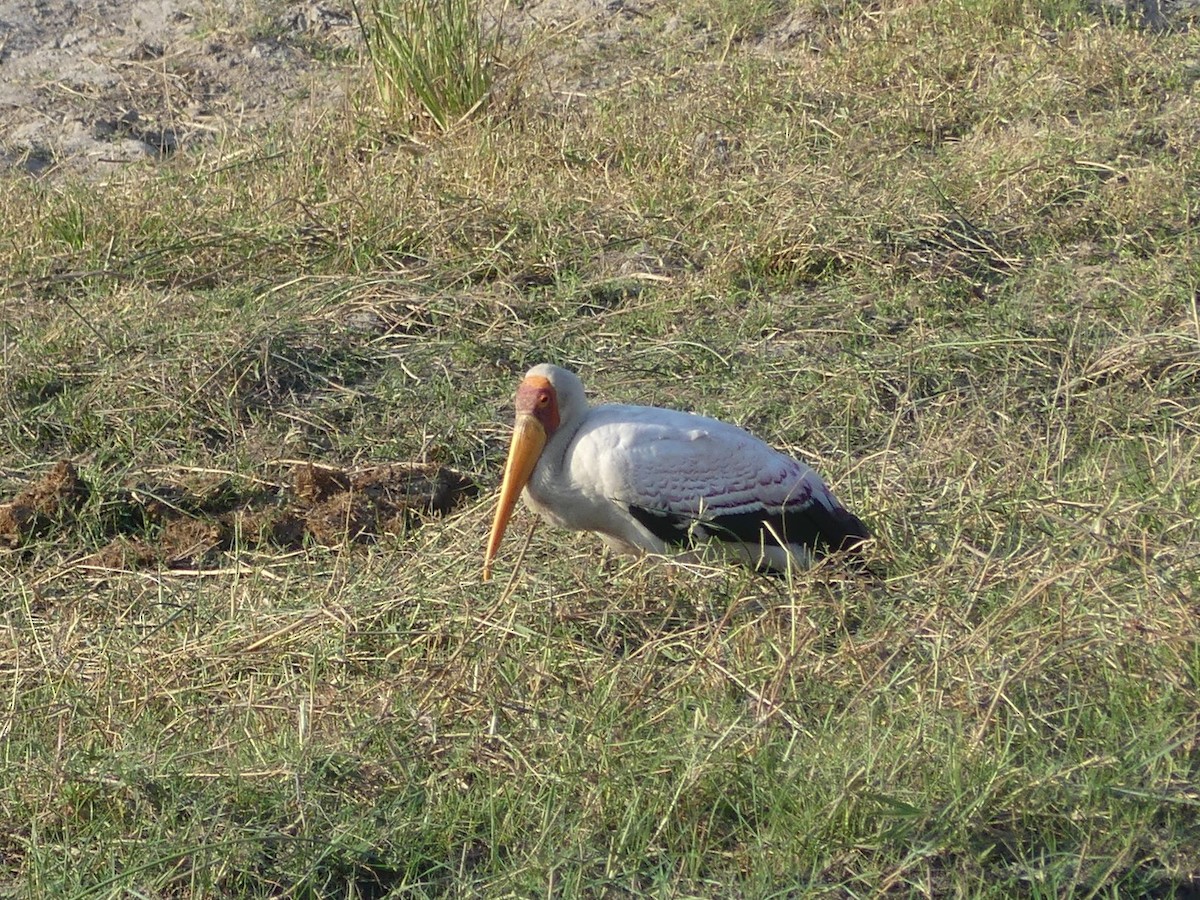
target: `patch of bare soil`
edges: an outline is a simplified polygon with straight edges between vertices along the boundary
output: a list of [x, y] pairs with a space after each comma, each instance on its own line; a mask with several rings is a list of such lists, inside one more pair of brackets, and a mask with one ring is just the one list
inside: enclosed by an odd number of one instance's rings
[[348, 5], [273, 1], [249, 4], [231, 0], [0, 0], [0, 167], [20, 167], [33, 174], [61, 171], [97, 172], [140, 159], [162, 159], [230, 130], [279, 119], [299, 103], [323, 103], [340, 94], [340, 75], [329, 59], [356, 59], [358, 32]]
[[338, 468], [305, 463], [293, 467], [290, 484], [257, 483], [239, 488], [229, 478], [199, 479], [191, 483], [164, 481], [138, 483], [103, 494], [83, 480], [70, 462], [63, 461], [0, 507], [0, 547], [12, 551], [11, 559], [21, 559], [20, 550], [33, 542], [64, 540], [86, 525], [109, 541], [83, 563], [91, 567], [119, 569], [154, 567], [200, 569], [216, 567], [224, 554], [236, 549], [272, 552], [295, 550], [309, 544], [329, 546], [373, 541], [385, 534], [401, 534], [420, 524], [426, 516], [449, 514], [463, 499], [477, 494], [477, 486], [463, 474], [435, 464], [401, 463], [383, 465], [352, 473]]
[[[93, 176], [142, 160], [161, 160], [201, 147], [219, 135], [284, 119], [300, 105], [323, 106], [344, 98], [347, 78], [370, 78], [359, 65], [362, 43], [351, 0], [53, 0], [0, 0], [0, 170], [17, 168], [35, 175], [75, 172]], [[555, 110], [575, 98], [625, 80], [631, 61], [629, 41], [650, 22], [657, 0], [484, 0], [485, 20], [515, 46], [531, 35], [539, 49], [529, 87], [534, 92], [544, 89]], [[790, 18], [757, 39], [769, 46], [790, 47], [822, 24], [802, 16]], [[667, 27], [687, 34], [696, 29], [679, 15]], [[569, 40], [538, 40], [537, 35], [571, 35]]]
[[41, 535], [54, 527], [68, 524], [90, 495], [90, 487], [79, 478], [77, 471], [70, 462], [60, 461], [45, 476], [16, 495], [12, 502], [0, 506], [0, 547], [12, 549], [29, 539]]

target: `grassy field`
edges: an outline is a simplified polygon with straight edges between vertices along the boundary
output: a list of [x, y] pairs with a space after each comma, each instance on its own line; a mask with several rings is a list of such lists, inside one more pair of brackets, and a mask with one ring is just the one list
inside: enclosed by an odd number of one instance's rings
[[[742, 896], [1193, 897], [1200, 888], [1200, 232], [1200, 32], [1154, 35], [1066, 0], [914, 0], [876, 5], [685, 0], [625, 18], [612, 40], [577, 42], [577, 30], [531, 31], [506, 44], [489, 106], [449, 129], [373, 111], [370, 67], [353, 65], [350, 102], [96, 181], [1, 176], [0, 488], [7, 499], [69, 459], [90, 487], [77, 506], [32, 522], [1, 558], [0, 893], [22, 897]], [[790, 582], [728, 569], [675, 568], [606, 557], [595, 538], [537, 527], [516, 570], [532, 516], [519, 514], [491, 584], [479, 574], [518, 377], [541, 360], [573, 366], [597, 398], [677, 406], [732, 420], [815, 464], [876, 533], [873, 580], [825, 568]], [[483, 488], [454, 511], [362, 540], [276, 548], [247, 534], [195, 563], [116, 563], [101, 553], [120, 534], [153, 544], [166, 530], [113, 499], [220, 490], [239, 500], [290, 480], [296, 459], [350, 468], [422, 460], [462, 471]]]

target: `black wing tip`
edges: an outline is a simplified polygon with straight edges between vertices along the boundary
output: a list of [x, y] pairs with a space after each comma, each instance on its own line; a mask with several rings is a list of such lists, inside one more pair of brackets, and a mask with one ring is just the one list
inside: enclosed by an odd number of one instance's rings
[[818, 503], [803, 511], [809, 515], [817, 533], [813, 546], [814, 555], [819, 558], [828, 558], [856, 572], [874, 574], [864, 558], [864, 547], [872, 537], [871, 532], [860, 518], [839, 504], [830, 508]]
[[825, 558], [858, 576], [869, 577], [880, 582], [885, 576], [885, 570], [868, 563], [865, 547], [873, 537], [867, 526], [857, 515], [839, 505], [833, 509], [824, 509], [822, 534], [815, 551], [818, 557]]
[[869, 530], [859, 517], [843, 507], [839, 506], [827, 512], [827, 516], [818, 516], [821, 542], [828, 552], [845, 553], [860, 553], [863, 546], [872, 536]]
[[873, 536], [861, 518], [840, 505], [829, 507], [817, 501], [800, 508], [779, 513], [749, 512], [723, 515], [693, 523], [688, 517], [648, 509], [631, 504], [627, 507], [631, 515], [652, 534], [665, 544], [682, 547], [691, 546], [694, 538], [693, 525], [702, 525], [707, 535], [716, 540], [753, 544], [761, 542], [782, 546], [779, 537], [790, 544], [801, 544], [809, 549], [816, 558], [834, 557], [855, 570], [871, 571], [863, 559], [863, 547]]
[[687, 522], [679, 517], [669, 513], [654, 511], [628, 503], [627, 508], [632, 516], [655, 537], [667, 544], [683, 546], [688, 543], [690, 532]]

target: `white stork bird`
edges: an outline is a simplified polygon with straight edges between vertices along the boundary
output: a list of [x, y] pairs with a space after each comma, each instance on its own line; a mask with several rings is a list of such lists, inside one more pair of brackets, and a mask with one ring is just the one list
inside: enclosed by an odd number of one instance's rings
[[582, 382], [573, 372], [546, 363], [530, 369], [516, 392], [516, 422], [485, 558], [483, 578], [487, 579], [518, 497], [524, 492], [525, 504], [557, 527], [595, 532], [616, 551], [637, 554], [716, 544], [744, 563], [761, 570], [785, 571], [790, 563], [804, 567], [822, 553], [856, 550], [870, 534], [861, 520], [842, 506], [819, 476], [805, 464], [780, 453], [735, 425], [689, 413], [653, 407], [625, 405], [588, 406]]

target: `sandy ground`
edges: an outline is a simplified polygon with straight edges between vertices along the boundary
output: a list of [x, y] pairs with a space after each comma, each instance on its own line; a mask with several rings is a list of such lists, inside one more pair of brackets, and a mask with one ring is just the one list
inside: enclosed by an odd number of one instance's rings
[[168, 156], [223, 131], [282, 117], [295, 103], [322, 102], [340, 90], [336, 67], [317, 58], [344, 55], [359, 39], [348, 6], [238, 2], [234, 0], [0, 0], [0, 166], [21, 167], [33, 174], [75, 170], [99, 171], [134, 160]]
[[[344, 93], [347, 71], [362, 77], [357, 65], [362, 38], [347, 0], [0, 0], [0, 168], [19, 167], [34, 175], [102, 172], [138, 160], [168, 157], [228, 131], [279, 119], [298, 104], [334, 103]], [[593, 51], [619, 39], [645, 19], [638, 4], [624, 0], [527, 0], [520, 5], [500, 2], [502, 30], [510, 40], [534, 29], [570, 34]], [[568, 65], [557, 73], [574, 87], [586, 87], [587, 80]], [[544, 61], [552, 69], [561, 52]]]

